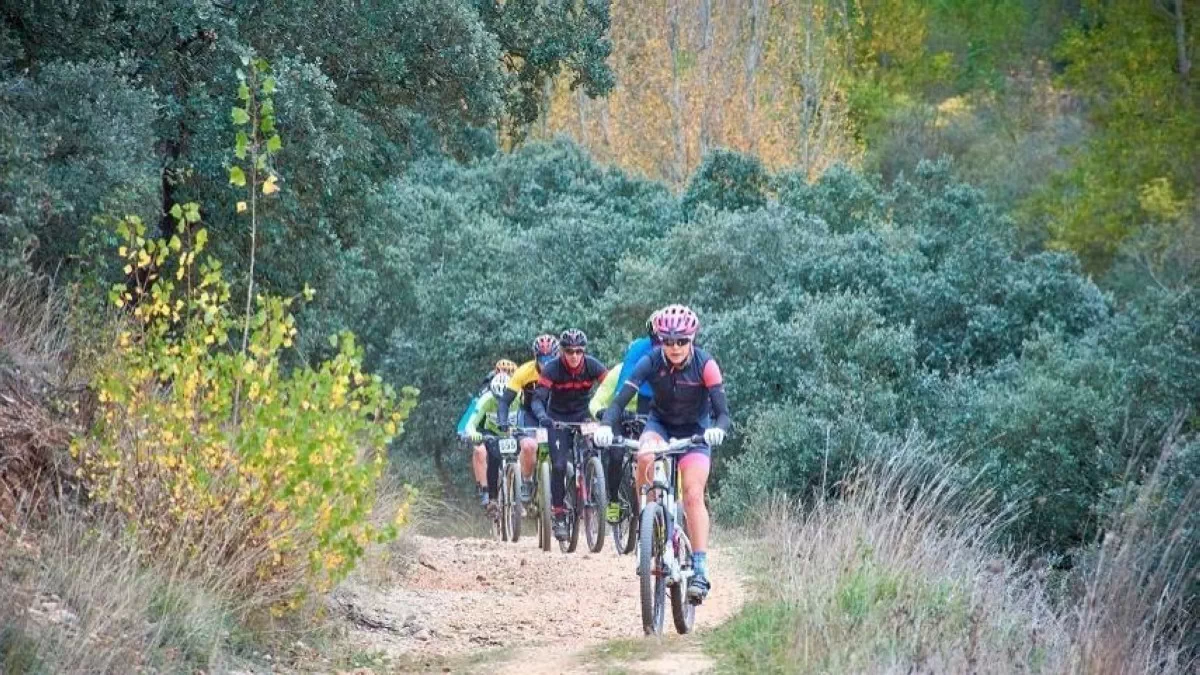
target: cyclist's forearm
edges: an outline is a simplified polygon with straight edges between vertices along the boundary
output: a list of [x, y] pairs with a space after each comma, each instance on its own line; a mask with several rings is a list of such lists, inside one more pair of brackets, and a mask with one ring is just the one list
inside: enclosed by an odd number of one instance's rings
[[713, 413], [715, 418], [714, 425], [728, 432], [731, 422], [726, 395], [722, 384], [709, 390]]
[[536, 419], [540, 422], [550, 419], [547, 410], [547, 404], [549, 396], [549, 389], [544, 387], [539, 386], [534, 393], [531, 408]]

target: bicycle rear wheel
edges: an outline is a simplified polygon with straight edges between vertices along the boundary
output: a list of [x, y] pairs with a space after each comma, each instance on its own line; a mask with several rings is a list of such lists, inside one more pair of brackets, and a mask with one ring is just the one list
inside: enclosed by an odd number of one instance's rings
[[608, 502], [604, 471], [602, 464], [599, 457], [593, 456], [587, 460], [584, 478], [585, 494], [586, 498], [582, 505], [582, 520], [586, 533], [589, 550], [594, 553], [600, 552], [603, 548], [607, 525], [605, 510]]
[[612, 527], [615, 548], [619, 554], [627, 554], [633, 552], [636, 545], [640, 522], [637, 515], [637, 501], [634, 483], [633, 466], [632, 462], [625, 462], [620, 475], [620, 483], [615, 488], [613, 496], [620, 508], [620, 518]]
[[657, 635], [662, 633], [665, 612], [666, 596], [666, 580], [662, 568], [662, 557], [665, 541], [665, 512], [661, 504], [656, 502], [648, 504], [641, 514], [639, 530], [639, 564], [638, 568], [641, 608], [642, 627], [645, 635]]
[[[676, 630], [680, 635], [690, 633], [694, 626], [696, 605], [689, 601], [687, 594], [688, 581], [685, 579], [670, 588], [670, 596], [673, 622]], [[692, 551], [690, 541], [685, 533], [683, 520], [679, 519], [676, 523], [680, 533], [677, 557], [686, 567], [690, 568]]]

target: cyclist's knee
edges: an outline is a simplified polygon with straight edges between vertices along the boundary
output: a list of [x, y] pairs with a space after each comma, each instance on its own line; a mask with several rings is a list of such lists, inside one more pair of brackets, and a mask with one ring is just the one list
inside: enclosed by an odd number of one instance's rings
[[683, 498], [684, 508], [689, 511], [696, 509], [705, 509], [704, 492], [704, 488], [702, 485], [698, 487], [690, 487], [685, 484]]
[[639, 452], [648, 452], [655, 451], [662, 447], [665, 443], [664, 439], [656, 433], [647, 431], [642, 434], [639, 440]]
[[531, 453], [536, 451], [537, 445], [536, 440], [532, 438], [526, 437], [521, 439], [520, 444], [522, 452]]
[[487, 454], [487, 450], [484, 444], [479, 444], [474, 447], [473, 455], [476, 459], [481, 460], [485, 458]]

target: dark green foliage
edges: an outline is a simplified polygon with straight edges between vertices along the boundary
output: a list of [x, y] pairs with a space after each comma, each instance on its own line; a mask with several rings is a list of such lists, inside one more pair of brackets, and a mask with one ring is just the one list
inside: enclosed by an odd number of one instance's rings
[[[1192, 442], [1200, 393], [1200, 323], [1194, 291], [1141, 292], [1110, 300], [1082, 273], [1075, 255], [1023, 247], [1010, 217], [940, 162], [911, 162], [882, 179], [835, 166], [813, 184], [799, 174], [770, 175], [758, 159], [730, 151], [712, 152], [678, 197], [664, 186], [599, 166], [577, 146], [559, 141], [497, 152], [539, 114], [544, 79], [564, 72], [590, 96], [610, 91], [608, 3], [450, 0], [401, 3], [261, 0], [245, 3], [126, 0], [46, 3], [22, 1], [6, 3], [0, 35], [0, 265], [65, 266], [65, 275], [107, 274], [98, 252], [111, 248], [95, 218], [132, 212], [153, 223], [164, 217], [164, 203], [201, 201], [214, 250], [236, 278], [247, 268], [248, 232], [235, 213], [237, 197], [228, 187], [229, 116], [242, 57], [252, 52], [270, 57], [276, 71], [275, 115], [287, 141], [275, 157], [282, 190], [260, 214], [256, 281], [264, 291], [291, 295], [310, 284], [318, 294], [299, 317], [304, 358], [322, 357], [330, 334], [349, 328], [361, 336], [370, 369], [423, 392], [397, 451], [402, 472], [423, 477], [432, 465], [449, 484], [466, 475], [464, 457], [452, 456], [453, 426], [483, 373], [500, 356], [523, 362], [532, 336], [576, 325], [589, 333], [597, 355], [612, 364], [654, 309], [670, 302], [690, 303], [702, 316], [701, 342], [723, 365], [734, 415], [734, 435], [717, 454], [718, 513], [737, 516], [768, 491], [805, 492], [834, 485], [848, 463], [903, 435], [923, 433], [949, 452], [967, 452], [983, 486], [1026, 509], [1014, 535], [1024, 543], [1059, 549], [1085, 543], [1111, 507], [1113, 491], [1141, 470], [1164, 429], [1182, 413], [1182, 434]], [[1008, 61], [1001, 52], [1038, 11], [1008, 1], [942, 47], [953, 59], [951, 88], [923, 57], [860, 85], [879, 88], [900, 76], [933, 95], [991, 80]], [[930, 17], [945, 26], [970, 25], [966, 2], [942, 3]], [[1182, 478], [1196, 466], [1190, 449], [1171, 464]]]
[[682, 204], [685, 214], [690, 217], [703, 205], [719, 210], [734, 211], [759, 208], [766, 204], [769, 178], [759, 158], [728, 150], [716, 150], [707, 154], [702, 164], [689, 181], [682, 199]]
[[0, 233], [0, 266], [16, 263], [29, 254], [32, 266], [53, 268], [87, 251], [87, 247], [110, 248], [95, 240], [112, 228], [92, 224], [100, 213], [134, 213], [154, 221], [160, 191], [152, 123], [158, 100], [152, 93], [129, 86], [112, 65], [101, 63], [56, 63], [31, 76], [0, 77]]

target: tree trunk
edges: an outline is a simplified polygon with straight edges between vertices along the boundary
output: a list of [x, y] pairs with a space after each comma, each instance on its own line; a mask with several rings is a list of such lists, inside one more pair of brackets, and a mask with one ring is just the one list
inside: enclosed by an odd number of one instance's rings
[[1188, 50], [1185, 21], [1183, 11], [1184, 0], [1174, 0], [1175, 35], [1177, 47], [1178, 70], [1183, 84], [1188, 86], [1191, 66], [1191, 62], [1188, 56]]
[[720, 105], [719, 99], [714, 100], [714, 96], [720, 95], [713, 86], [712, 77], [714, 35], [713, 8], [713, 0], [700, 0], [699, 9], [699, 18], [701, 42], [699, 52], [699, 60], [701, 68], [700, 97], [701, 104], [699, 138], [700, 155], [704, 156], [713, 145], [714, 135], [713, 125], [714, 109]]
[[750, 153], [757, 154], [757, 139], [755, 118], [756, 102], [755, 80], [767, 32], [767, 0], [751, 0], [750, 23], [750, 38], [747, 44], [744, 67], [745, 77], [745, 133]]
[[671, 173], [671, 181], [676, 184], [682, 183], [687, 171], [685, 130], [683, 97], [679, 64], [679, 28], [680, 0], [667, 0], [668, 46], [671, 63], [671, 83], [670, 102], [672, 114], [672, 128], [675, 158]]

